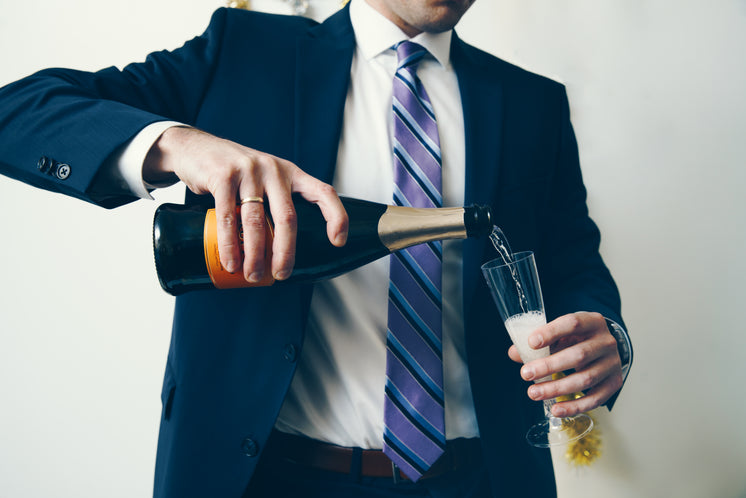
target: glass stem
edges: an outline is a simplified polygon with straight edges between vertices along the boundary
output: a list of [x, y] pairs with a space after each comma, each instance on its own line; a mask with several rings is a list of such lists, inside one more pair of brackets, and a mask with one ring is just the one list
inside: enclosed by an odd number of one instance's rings
[[552, 398], [543, 401], [544, 412], [546, 418], [552, 418], [553, 416], [551, 413], [551, 409], [552, 407], [556, 402], [554, 398]]
[[549, 421], [550, 430], [559, 429], [562, 427], [562, 419], [554, 416], [551, 413], [551, 408], [557, 401], [553, 398], [542, 401], [543, 403], [544, 411], [546, 419]]

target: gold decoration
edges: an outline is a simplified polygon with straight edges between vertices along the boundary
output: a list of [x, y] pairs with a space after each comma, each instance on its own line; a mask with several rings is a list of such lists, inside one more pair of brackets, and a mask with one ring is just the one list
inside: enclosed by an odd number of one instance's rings
[[602, 446], [601, 433], [597, 422], [595, 418], [588, 414], [594, 424], [590, 432], [584, 437], [568, 444], [565, 454], [566, 460], [572, 465], [577, 467], [584, 466], [589, 466], [601, 456], [602, 452]]
[[250, 0], [228, 0], [226, 4], [227, 7], [240, 9], [251, 10], [251, 4]]
[[[291, 7], [296, 15], [304, 15], [308, 8], [308, 0], [285, 0]], [[227, 0], [226, 7], [248, 10], [252, 10], [251, 4], [251, 0]], [[340, 4], [340, 8], [346, 7], [350, 0], [341, 0]]]
[[[589, 414], [588, 415], [593, 422], [593, 427], [589, 433], [583, 438], [570, 442], [567, 447], [565, 454], [566, 460], [572, 465], [577, 467], [584, 466], [589, 466], [601, 456], [602, 452], [601, 450], [602, 446], [601, 432], [597, 420]], [[585, 395], [581, 392], [570, 395], [565, 395], [557, 398], [557, 402], [567, 401], [580, 398]], [[551, 375], [553, 380], [557, 380], [563, 378], [566, 374], [560, 373]], [[574, 426], [569, 426], [567, 431], [572, 431]]]

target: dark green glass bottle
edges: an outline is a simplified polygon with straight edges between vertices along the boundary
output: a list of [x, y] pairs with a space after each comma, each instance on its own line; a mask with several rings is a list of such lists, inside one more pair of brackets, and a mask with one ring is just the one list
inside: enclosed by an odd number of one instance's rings
[[[430, 241], [488, 235], [493, 230], [490, 210], [486, 205], [454, 208], [408, 208], [343, 197], [341, 199], [349, 218], [348, 239], [343, 247], [332, 246], [327, 237], [326, 223], [319, 208], [295, 195], [293, 199], [297, 217], [297, 230], [295, 264], [290, 278], [277, 283], [321, 280], [333, 277], [357, 268], [403, 248]], [[191, 290], [244, 287], [273, 284], [271, 277], [258, 284], [250, 283], [243, 279], [241, 272], [230, 274], [220, 265], [214, 230], [209, 228], [214, 211], [202, 206], [163, 204], [155, 211], [153, 237], [156, 268], [161, 285], [169, 294], [177, 295]], [[267, 207], [267, 257], [271, 256], [271, 233], [272, 221]]]

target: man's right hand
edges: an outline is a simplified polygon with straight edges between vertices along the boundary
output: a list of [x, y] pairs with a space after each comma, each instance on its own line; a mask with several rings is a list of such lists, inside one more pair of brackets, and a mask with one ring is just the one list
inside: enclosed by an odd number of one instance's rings
[[[305, 199], [318, 205], [327, 223], [327, 236], [334, 246], [345, 245], [349, 220], [343, 206], [333, 187], [307, 174], [290, 162], [189, 127], [173, 127], [165, 131], [150, 149], [143, 167], [143, 177], [147, 183], [157, 183], [175, 174], [194, 194], [210, 194], [214, 197], [218, 229], [218, 247], [222, 265], [230, 272], [240, 271], [242, 263], [244, 276], [248, 282], [259, 282], [269, 266], [275, 279], [282, 280], [290, 276], [295, 261], [296, 215], [291, 197], [291, 193], [300, 193]], [[254, 202], [243, 203], [238, 220], [235, 207], [241, 198], [258, 197], [267, 200], [274, 224], [274, 237], [272, 262], [264, 262], [265, 246], [265, 204]], [[245, 258], [241, 261], [238, 233], [239, 221], [243, 226]]]

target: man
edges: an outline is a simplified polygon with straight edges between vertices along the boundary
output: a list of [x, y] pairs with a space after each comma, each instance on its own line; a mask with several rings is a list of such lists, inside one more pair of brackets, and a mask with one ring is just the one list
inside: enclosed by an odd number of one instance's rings
[[[0, 171], [23, 181], [110, 207], [148, 195], [149, 188], [181, 180], [188, 186], [187, 203], [214, 203], [218, 215], [220, 259], [228, 270], [242, 271], [250, 283], [270, 272], [278, 281], [287, 278], [293, 267], [295, 226], [290, 194], [296, 192], [320, 206], [332, 244], [344, 245], [348, 220], [335, 191], [390, 203], [393, 196], [391, 98], [398, 57], [392, 48], [409, 39], [428, 50], [416, 71], [432, 102], [440, 139], [443, 205], [488, 204], [515, 249], [536, 251], [550, 323], [532, 334], [532, 347], [553, 346], [553, 356], [524, 365], [520, 374], [527, 382], [556, 372], [573, 371], [566, 378], [527, 388], [504, 353], [510, 345], [478, 270], [481, 263], [496, 256], [485, 239], [443, 245], [443, 379], [445, 398], [445, 454], [420, 476], [398, 472], [383, 451], [388, 263], [384, 260], [323, 284], [190, 293], [177, 298], [171, 345], [163, 387], [163, 408], [155, 480], [155, 496], [515, 496], [550, 496], [555, 493], [549, 452], [528, 447], [522, 434], [541, 411], [541, 400], [584, 390], [586, 397], [554, 405], [557, 417], [611, 405], [624, 379], [617, 345], [625, 345], [618, 293], [598, 253], [599, 233], [588, 215], [566, 97], [562, 86], [507, 64], [461, 42], [451, 30], [471, 4], [469, 0], [357, 0], [321, 25], [308, 20], [220, 9], [204, 34], [171, 53], [153, 53], [145, 63], [93, 73], [49, 69], [5, 88], [0, 95]], [[265, 209], [276, 222], [272, 261], [263, 260]], [[239, 249], [238, 223], [246, 236], [243, 261]], [[509, 357], [520, 360], [513, 347]]]

